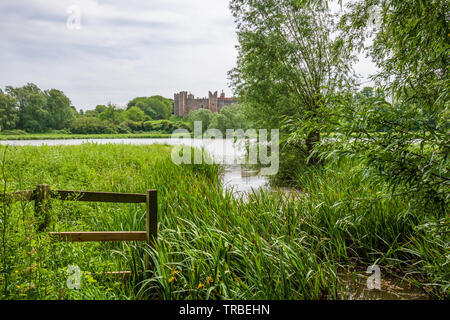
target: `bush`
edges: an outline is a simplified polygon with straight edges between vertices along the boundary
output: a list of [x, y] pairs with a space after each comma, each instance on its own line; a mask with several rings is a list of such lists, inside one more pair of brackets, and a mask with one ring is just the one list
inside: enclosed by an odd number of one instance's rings
[[155, 131], [155, 129], [153, 125], [153, 122], [155, 121], [145, 121], [143, 124], [143, 130], [147, 132], [154, 131]]
[[138, 121], [128, 120], [124, 120], [119, 126], [126, 127], [132, 132], [141, 131], [143, 128], [143, 123]]
[[193, 132], [194, 128], [194, 124], [197, 120], [202, 122], [202, 132], [204, 133], [208, 128], [212, 119], [213, 115], [210, 110], [206, 109], [197, 109], [199, 110], [194, 110], [190, 111], [187, 120], [189, 123], [190, 127]]
[[72, 123], [71, 130], [72, 133], [81, 134], [85, 134], [118, 133], [118, 128], [113, 124], [107, 121], [102, 121], [96, 118], [92, 117], [79, 117]]
[[69, 134], [71, 133], [69, 129], [63, 129], [59, 130], [53, 129], [49, 129], [44, 132], [47, 134]]
[[118, 132], [121, 133], [131, 133], [132, 131], [126, 124], [122, 123], [118, 126]]
[[188, 125], [184, 123], [179, 121], [175, 122], [167, 120], [155, 120], [153, 121], [147, 121], [143, 123], [143, 130], [147, 132], [153, 131], [157, 131], [167, 133], [173, 133], [175, 130], [180, 129], [189, 129]]
[[118, 132], [117, 128], [114, 126], [108, 126], [104, 128], [103, 133], [108, 134], [117, 134]]
[[1, 135], [26, 135], [29, 133], [25, 132], [27, 131], [16, 129], [12, 130], [5, 130], [1, 132]]

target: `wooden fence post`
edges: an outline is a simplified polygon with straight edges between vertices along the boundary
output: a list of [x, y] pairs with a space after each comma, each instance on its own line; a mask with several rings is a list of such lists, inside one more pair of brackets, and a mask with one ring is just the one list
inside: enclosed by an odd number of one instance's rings
[[35, 195], [35, 216], [38, 222], [38, 231], [44, 231], [47, 226], [49, 222], [49, 209], [50, 189], [50, 185], [37, 185]]
[[[153, 247], [157, 240], [158, 227], [157, 222], [157, 213], [158, 209], [157, 194], [157, 190], [147, 190], [146, 197], [146, 222], [147, 242], [150, 247]], [[151, 256], [147, 255], [146, 260], [146, 266], [149, 271], [150, 268], [150, 257]]]

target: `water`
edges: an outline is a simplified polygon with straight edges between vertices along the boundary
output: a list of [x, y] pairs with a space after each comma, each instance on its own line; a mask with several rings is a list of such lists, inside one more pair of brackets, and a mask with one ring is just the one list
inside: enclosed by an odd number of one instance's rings
[[339, 279], [343, 282], [345, 289], [345, 298], [349, 300], [428, 300], [429, 296], [419, 288], [413, 286], [405, 280], [381, 273], [380, 285], [380, 289], [374, 288], [370, 290], [367, 284], [368, 275], [361, 271], [359, 272], [348, 272], [339, 274]]
[[[241, 145], [235, 144], [229, 139], [220, 139], [210, 140], [183, 138], [158, 138], [154, 139], [82, 139], [60, 140], [18, 140], [0, 141], [2, 145], [22, 146], [61, 145], [78, 145], [84, 143], [109, 144], [107, 143], [142, 145], [160, 144], [175, 145], [185, 145], [197, 148], [204, 148], [205, 150], [215, 162], [223, 164], [224, 170], [222, 177], [222, 183], [225, 188], [232, 189], [235, 196], [245, 196], [254, 190], [266, 189], [275, 190], [270, 185], [268, 177], [260, 175], [258, 170], [246, 167], [248, 166], [238, 164], [245, 156], [245, 148]], [[418, 289], [410, 286], [406, 281], [402, 281], [397, 279], [384, 277], [381, 281], [381, 290], [368, 290], [366, 283], [367, 276], [361, 273], [355, 276], [355, 272], [348, 272], [338, 276], [345, 284], [346, 289], [345, 298], [348, 299], [363, 300], [372, 299], [376, 300], [381, 299], [427, 299], [428, 297], [425, 293]], [[296, 189], [276, 188], [288, 196], [301, 197], [302, 193]]]
[[232, 189], [235, 196], [247, 194], [253, 190], [270, 187], [269, 177], [260, 175], [258, 170], [252, 169], [248, 169], [244, 166], [239, 164], [245, 157], [246, 152], [243, 145], [235, 143], [230, 139], [216, 139], [212, 140], [204, 139], [178, 138], [129, 139], [77, 139], [61, 140], [57, 139], [51, 140], [16, 140], [0, 141], [0, 144], [16, 146], [36, 146], [47, 145], [51, 146], [58, 145], [77, 145], [86, 143], [109, 144], [107, 143], [121, 144], [144, 145], [158, 144], [177, 145], [185, 145], [199, 149], [204, 148], [211, 158], [217, 163], [223, 164], [224, 170], [222, 177], [222, 182], [225, 188]]

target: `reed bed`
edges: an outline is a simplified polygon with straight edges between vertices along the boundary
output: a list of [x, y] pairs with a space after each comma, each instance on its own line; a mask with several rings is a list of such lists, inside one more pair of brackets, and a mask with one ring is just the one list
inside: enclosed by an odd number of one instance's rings
[[[5, 299], [345, 299], [350, 297], [346, 284], [339, 275], [351, 269], [364, 273], [368, 265], [379, 264], [383, 273], [403, 277], [433, 298], [449, 298], [449, 263], [448, 218], [412, 208], [409, 199], [402, 196], [390, 196], [382, 184], [364, 176], [357, 163], [348, 160], [336, 165], [330, 164], [316, 170], [298, 170], [296, 182], [301, 194], [289, 196], [278, 190], [257, 191], [242, 199], [234, 197], [232, 190], [223, 190], [220, 178], [221, 166], [203, 164], [177, 166], [171, 162], [171, 147], [166, 145], [137, 146], [109, 144], [83, 144], [76, 146], [2, 147], [1, 180], [3, 193], [33, 188], [37, 184], [45, 183], [56, 189], [143, 193], [148, 189], [158, 189], [159, 235], [157, 247], [150, 249], [143, 243], [58, 243], [50, 240], [47, 232], [36, 233], [33, 203], [20, 202], [12, 203], [3, 201], [1, 209], [0, 252], [0, 298]], [[64, 202], [53, 199], [51, 206], [51, 221], [48, 231], [137, 231], [145, 229], [145, 206], [138, 204], [111, 204]], [[78, 265], [82, 271], [81, 290], [67, 289], [68, 265]], [[101, 277], [100, 272], [132, 269], [133, 277], [127, 280]], [[152, 271], [144, 274], [145, 253], [151, 254]]]

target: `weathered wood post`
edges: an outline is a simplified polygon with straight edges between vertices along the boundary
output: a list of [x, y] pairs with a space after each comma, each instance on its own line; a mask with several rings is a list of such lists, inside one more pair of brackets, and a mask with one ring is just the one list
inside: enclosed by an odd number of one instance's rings
[[[147, 242], [150, 247], [153, 247], [157, 240], [158, 227], [157, 222], [157, 213], [158, 209], [157, 194], [157, 190], [147, 190], [146, 197], [146, 222]], [[150, 255], [146, 255], [146, 267], [149, 271], [151, 266], [150, 259]]]
[[41, 184], [36, 186], [35, 199], [35, 216], [37, 220], [38, 224], [38, 231], [44, 231], [47, 226], [49, 222], [49, 209], [50, 189], [50, 185]]

